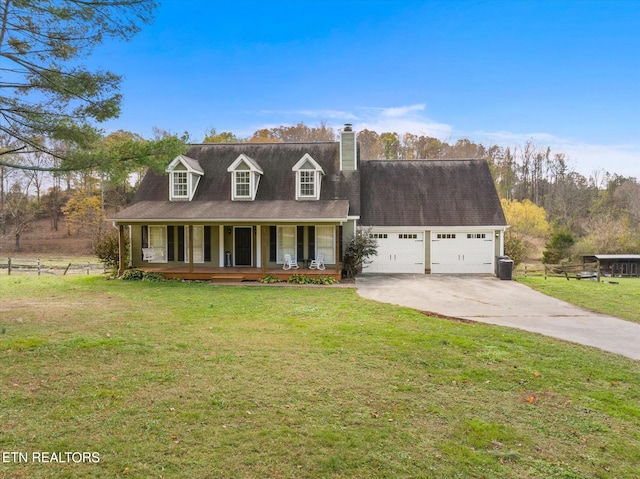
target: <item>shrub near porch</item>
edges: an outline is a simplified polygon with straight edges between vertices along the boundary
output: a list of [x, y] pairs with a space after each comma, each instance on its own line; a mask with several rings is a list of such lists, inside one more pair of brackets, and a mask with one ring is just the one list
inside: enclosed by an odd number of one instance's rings
[[3, 464], [2, 477], [290, 477], [465, 477], [536, 478], [561, 477], [635, 477], [639, 476], [640, 365], [636, 361], [526, 333], [480, 324], [465, 324], [430, 318], [415, 311], [360, 299], [353, 289], [220, 286], [202, 283], [158, 283], [109, 281], [99, 278], [61, 278], [1, 277], [0, 400], [3, 451], [99, 451], [99, 464]]

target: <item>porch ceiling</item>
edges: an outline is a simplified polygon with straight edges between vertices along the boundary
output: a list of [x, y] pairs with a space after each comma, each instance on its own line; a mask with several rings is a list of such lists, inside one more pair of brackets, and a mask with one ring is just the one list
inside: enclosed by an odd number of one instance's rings
[[141, 201], [112, 216], [110, 220], [120, 223], [149, 221], [156, 222], [160, 221], [169, 222], [199, 221], [206, 222], [233, 221], [279, 221], [283, 222], [300, 221], [346, 221], [349, 213], [349, 200], [299, 201], [276, 200], [276, 201], [174, 201]]

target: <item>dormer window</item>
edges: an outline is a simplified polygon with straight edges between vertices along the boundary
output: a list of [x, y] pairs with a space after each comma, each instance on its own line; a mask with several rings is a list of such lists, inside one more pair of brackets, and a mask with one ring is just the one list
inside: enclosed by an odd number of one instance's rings
[[232, 175], [231, 190], [231, 196], [233, 201], [240, 201], [244, 200], [253, 201], [256, 197], [259, 181], [263, 171], [257, 163], [252, 159], [242, 153], [227, 170]]
[[170, 201], [177, 201], [184, 200], [189, 201], [193, 199], [200, 180], [204, 173], [197, 160], [181, 155], [180, 155], [171, 162], [166, 171], [169, 173], [169, 197]]
[[292, 169], [296, 175], [296, 200], [320, 200], [321, 178], [325, 174], [322, 168], [309, 154], [305, 154], [296, 164]]

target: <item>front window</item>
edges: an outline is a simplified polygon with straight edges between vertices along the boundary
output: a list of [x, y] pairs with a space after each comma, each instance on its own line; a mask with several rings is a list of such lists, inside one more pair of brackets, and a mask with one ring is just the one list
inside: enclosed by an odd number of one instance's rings
[[278, 226], [277, 231], [277, 263], [284, 264], [284, 258], [285, 254], [290, 254], [293, 259], [296, 260], [296, 226]]
[[173, 197], [184, 198], [188, 197], [188, 173], [185, 171], [178, 172], [173, 172]]
[[148, 227], [149, 241], [149, 248], [153, 249], [154, 255], [154, 259], [148, 262], [167, 263], [167, 226], [157, 226], [151, 225]]
[[305, 197], [315, 197], [315, 171], [303, 170], [299, 172], [300, 176], [300, 196]]
[[235, 174], [236, 183], [235, 181], [236, 192], [235, 197], [251, 197], [250, 184], [250, 179], [251, 171], [236, 171]]
[[[195, 225], [192, 227], [193, 231], [193, 263], [204, 263], [204, 226]], [[184, 243], [184, 251], [185, 263], [189, 263], [189, 227], [184, 227], [184, 234], [185, 238]]]
[[324, 261], [331, 264], [335, 262], [335, 227], [331, 226], [316, 226], [316, 250], [317, 254], [324, 253]]

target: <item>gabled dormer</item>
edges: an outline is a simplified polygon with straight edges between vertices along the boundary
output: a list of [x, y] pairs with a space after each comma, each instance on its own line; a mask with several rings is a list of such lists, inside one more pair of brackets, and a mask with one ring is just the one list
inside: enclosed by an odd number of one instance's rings
[[308, 154], [305, 154], [294, 166], [292, 169], [296, 176], [296, 200], [320, 200], [321, 180], [325, 173], [321, 166]]
[[229, 167], [227, 171], [231, 173], [231, 199], [234, 201], [251, 201], [255, 200], [260, 179], [263, 173], [263, 171], [256, 161], [243, 154], [241, 154]]
[[170, 201], [191, 201], [194, 196], [201, 177], [205, 174], [198, 161], [183, 155], [178, 155], [169, 165], [166, 171], [169, 175], [169, 197]]

